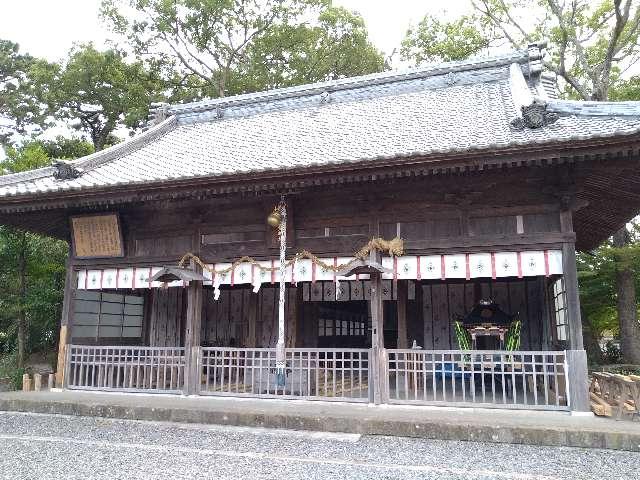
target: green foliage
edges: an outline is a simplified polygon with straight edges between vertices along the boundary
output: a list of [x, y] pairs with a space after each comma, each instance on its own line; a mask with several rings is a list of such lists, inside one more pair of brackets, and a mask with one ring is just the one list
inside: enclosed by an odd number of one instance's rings
[[609, 99], [615, 101], [634, 101], [640, 100], [640, 76], [633, 76], [627, 79], [619, 79], [611, 88], [609, 95]]
[[88, 134], [96, 150], [101, 150], [114, 142], [113, 133], [119, 127], [124, 127], [132, 131], [140, 128], [148, 116], [150, 104], [162, 98], [159, 93], [161, 85], [156, 74], [148, 70], [139, 61], [130, 63], [123, 52], [116, 50], [99, 51], [89, 44], [74, 47], [64, 65], [37, 62], [30, 70], [31, 77], [40, 98], [47, 103], [51, 115], [78, 130]]
[[173, 88], [171, 99], [188, 98], [217, 97], [380, 71], [384, 68], [384, 57], [369, 42], [365, 25], [361, 17], [342, 8], [333, 8], [328, 0], [180, 0], [169, 2], [162, 0], [104, 0], [102, 10], [115, 32], [125, 37], [136, 54], [164, 73], [164, 77]]
[[624, 2], [607, 0], [577, 0], [570, 2], [551, 0], [533, 2], [522, 0], [471, 0], [475, 14], [460, 17], [451, 21], [444, 21], [429, 14], [419, 23], [418, 27], [409, 31], [403, 43], [402, 58], [417, 62], [425, 61], [458, 60], [477, 53], [489, 45], [507, 45], [511, 48], [524, 49], [532, 42], [549, 41], [548, 57], [544, 59], [545, 67], [561, 80], [561, 93], [568, 97], [589, 100], [607, 100], [610, 91], [621, 79], [621, 74], [635, 64], [640, 57], [638, 38], [640, 34], [640, 4], [628, 0]]
[[640, 33], [640, 3], [629, 0], [577, 0], [570, 2], [555, 0], [532, 2], [521, 0], [472, 0], [475, 10], [492, 30], [496, 40], [505, 42], [514, 48], [525, 48], [529, 43], [542, 40], [549, 40], [549, 57], [544, 62], [546, 67], [564, 81], [563, 93], [570, 97], [588, 100], [606, 100], [611, 87], [619, 77], [619, 73], [637, 62], [640, 51], [637, 40]]
[[28, 75], [35, 61], [30, 55], [19, 53], [19, 44], [6, 40], [0, 39], [0, 89], [2, 93], [0, 97], [0, 144], [7, 144], [14, 133], [24, 134], [29, 126], [45, 126], [43, 109], [28, 80]]
[[622, 351], [618, 345], [611, 341], [607, 341], [603, 350], [603, 364], [620, 364], [623, 360]]
[[381, 53], [369, 42], [366, 27], [361, 17], [343, 8], [329, 8], [321, 12], [315, 25], [282, 25], [273, 28], [257, 42], [248, 47], [246, 55], [251, 58], [250, 62], [238, 66], [238, 70], [232, 73], [230, 87], [238, 92], [249, 92], [336, 79], [382, 71], [384, 67], [384, 59]]
[[[7, 226], [0, 226], [0, 355], [14, 353], [18, 339], [18, 319], [24, 317], [26, 322], [25, 352], [50, 350], [55, 348], [60, 317], [65, 275], [65, 264], [68, 248], [66, 242], [40, 236]], [[60, 138], [57, 142], [47, 141], [35, 141], [29, 142], [18, 148], [7, 148], [7, 159], [0, 164], [3, 173], [14, 173], [50, 165], [50, 154], [54, 152], [67, 156], [77, 153], [84, 153], [92, 149], [85, 142]], [[20, 267], [21, 259], [24, 259], [24, 272]]]
[[22, 377], [26, 372], [25, 368], [19, 368], [17, 365], [16, 353], [3, 354], [0, 350], [0, 381], [8, 381], [9, 387], [13, 390], [21, 390], [22, 386]]
[[432, 15], [427, 14], [415, 28], [410, 28], [407, 32], [405, 38], [402, 42], [401, 59], [418, 64], [424, 62], [441, 62], [463, 60], [480, 52], [488, 47], [490, 43], [490, 39], [483, 29], [477, 17], [463, 16], [449, 22], [444, 21]]
[[588, 321], [593, 334], [599, 339], [605, 332], [616, 336], [620, 333], [617, 312], [616, 270], [629, 268], [635, 273], [636, 283], [636, 296], [640, 294], [640, 257], [639, 228], [636, 224], [632, 224], [631, 236], [632, 242], [629, 246], [617, 248], [610, 241], [605, 243], [592, 252], [578, 254], [577, 259], [578, 276], [580, 291], [580, 298], [583, 315], [583, 321]]

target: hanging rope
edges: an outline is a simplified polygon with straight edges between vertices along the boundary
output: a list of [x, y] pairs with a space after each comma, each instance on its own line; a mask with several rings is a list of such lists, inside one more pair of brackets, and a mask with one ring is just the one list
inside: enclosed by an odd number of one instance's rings
[[[401, 238], [396, 237], [388, 241], [381, 238], [373, 238], [364, 246], [354, 254], [354, 259], [344, 264], [336, 265], [326, 263], [312, 253], [306, 250], [296, 253], [293, 257], [284, 264], [288, 267], [302, 259], [309, 259], [313, 263], [326, 271], [337, 272], [346, 269], [356, 262], [365, 258], [374, 250], [388, 253], [391, 256], [400, 256], [404, 254], [403, 241]], [[280, 269], [278, 267], [264, 267], [256, 260], [249, 256], [244, 256], [235, 261], [227, 268], [218, 270], [205, 264], [199, 257], [189, 251], [179, 261], [178, 266], [182, 268], [191, 260], [203, 269], [215, 275], [223, 275], [229, 273], [242, 263], [248, 263], [265, 272], [273, 272]]]

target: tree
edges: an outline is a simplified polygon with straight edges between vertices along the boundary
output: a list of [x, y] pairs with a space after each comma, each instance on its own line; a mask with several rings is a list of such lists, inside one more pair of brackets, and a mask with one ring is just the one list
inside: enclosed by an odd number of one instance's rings
[[634, 266], [638, 259], [637, 247], [632, 246], [632, 241], [630, 233], [626, 228], [621, 228], [613, 237], [613, 245], [616, 249], [615, 254], [615, 274], [617, 309], [619, 325], [619, 333], [622, 353], [625, 362], [633, 364], [640, 364], [640, 324], [638, 320], [635, 274], [638, 270]]
[[100, 150], [118, 141], [113, 135], [118, 128], [126, 128], [133, 132], [142, 127], [148, 117], [150, 104], [160, 99], [160, 84], [156, 75], [145, 68], [141, 62], [128, 63], [125, 54], [117, 50], [98, 51], [90, 44], [76, 47], [72, 50], [67, 61], [63, 65], [38, 62], [31, 69], [31, 76], [37, 88], [39, 96], [47, 103], [50, 113], [59, 120], [70, 122], [71, 126], [89, 135], [96, 151]]
[[444, 21], [432, 15], [426, 15], [415, 28], [410, 28], [407, 32], [405, 38], [402, 42], [401, 59], [417, 64], [425, 62], [441, 62], [462, 60], [474, 55], [489, 47], [492, 38], [484, 33], [484, 29], [477, 17], [463, 16], [449, 22]]
[[[560, 93], [571, 98], [601, 101], [609, 99], [609, 95], [615, 99], [637, 99], [639, 80], [634, 77], [625, 80], [623, 75], [639, 61], [640, 51], [638, 40], [640, 32], [640, 3], [629, 0], [574, 0], [570, 2], [562, 2], [558, 0], [543, 0], [534, 4], [520, 0], [471, 0], [475, 11], [480, 18], [478, 35], [486, 37], [493, 43], [502, 42], [513, 48], [522, 49], [532, 42], [543, 40], [549, 40], [548, 56], [543, 60], [546, 69], [556, 74], [559, 81]], [[622, 255], [616, 255], [616, 265], [617, 271], [616, 280], [617, 317], [620, 323], [619, 334], [633, 336], [623, 342], [623, 354], [628, 362], [637, 361], [640, 354], [636, 346], [640, 345], [640, 334], [638, 323], [635, 283], [629, 280], [634, 275], [627, 262], [620, 261]], [[438, 35], [432, 35], [436, 43], [423, 47], [423, 53], [412, 53], [415, 59], [421, 55], [426, 59], [435, 52], [444, 51], [452, 58], [470, 45], [451, 43], [451, 39], [444, 39]], [[614, 237], [616, 249], [630, 248], [629, 253], [635, 252], [631, 245], [624, 245], [631, 237], [624, 226]], [[469, 54], [479, 53], [482, 47], [468, 49]], [[450, 26], [438, 24], [439, 31], [445, 31]], [[453, 22], [450, 28], [460, 27], [459, 23]]]
[[286, 25], [275, 28], [248, 48], [247, 57], [251, 58], [251, 62], [239, 66], [239, 70], [232, 73], [237, 83], [236, 89], [241, 92], [249, 92], [343, 78], [382, 71], [385, 67], [383, 55], [370, 43], [364, 21], [360, 16], [342, 8], [328, 8], [319, 14], [316, 25], [303, 24], [294, 26]]
[[[544, 61], [545, 67], [555, 74], [566, 83], [570, 95], [586, 100], [607, 100], [610, 89], [621, 73], [637, 63], [639, 57], [638, 36], [640, 32], [640, 4], [631, 0], [574, 0], [570, 2], [555, 0], [540, 1], [537, 8], [522, 0], [471, 0], [475, 9], [499, 37], [515, 48], [524, 48], [530, 42], [549, 39], [549, 58]], [[531, 29], [528, 25], [537, 25]]]
[[172, 2], [161, 0], [103, 0], [102, 13], [117, 33], [125, 37], [138, 55], [162, 67], [171, 84], [180, 89], [196, 89], [200, 92], [190, 97], [223, 97], [228, 95], [378, 71], [384, 67], [383, 57], [369, 42], [362, 18], [343, 9], [330, 7], [330, 0], [176, 0]]
[[44, 124], [45, 116], [42, 106], [35, 95], [28, 80], [29, 71], [37, 60], [29, 55], [20, 53], [18, 44], [7, 40], [0, 39], [0, 89], [2, 93], [0, 97], [0, 144], [6, 144], [14, 133], [23, 134], [30, 125], [40, 126]]
[[[61, 313], [62, 292], [64, 287], [65, 261], [67, 249], [66, 242], [55, 240], [29, 233], [17, 228], [2, 226], [0, 230], [0, 307], [0, 353], [12, 350], [13, 344], [17, 346], [17, 368], [24, 368], [27, 352], [32, 349], [49, 349], [55, 345], [56, 325]], [[0, 164], [3, 173], [13, 173], [42, 167], [51, 163], [45, 147], [41, 142], [30, 142], [20, 148], [7, 148], [7, 159]], [[30, 331], [36, 334], [31, 336]]]

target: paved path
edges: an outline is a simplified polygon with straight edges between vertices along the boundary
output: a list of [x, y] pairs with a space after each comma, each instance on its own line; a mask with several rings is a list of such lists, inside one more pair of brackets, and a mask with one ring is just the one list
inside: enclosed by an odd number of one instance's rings
[[192, 479], [323, 479], [439, 479], [565, 480], [602, 478], [637, 479], [640, 453], [560, 447], [549, 447], [366, 436], [347, 434], [181, 424], [0, 412], [0, 479]]

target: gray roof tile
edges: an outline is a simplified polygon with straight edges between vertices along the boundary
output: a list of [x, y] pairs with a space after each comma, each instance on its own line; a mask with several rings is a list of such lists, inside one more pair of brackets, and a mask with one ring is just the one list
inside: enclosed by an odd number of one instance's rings
[[[0, 177], [0, 197], [19, 195], [36, 195], [46, 192], [141, 184], [169, 180], [300, 169], [310, 167], [478, 149], [496, 149], [521, 145], [636, 134], [640, 132], [640, 104], [633, 102], [616, 103], [568, 102], [547, 97], [548, 109], [561, 115], [557, 122], [540, 129], [513, 130], [509, 122], [518, 116], [521, 98], [549, 89], [538, 88], [540, 77], [528, 78], [528, 52], [517, 52], [503, 57], [431, 66], [406, 72], [393, 72], [165, 108], [169, 118], [136, 138], [73, 163], [85, 171], [78, 179], [54, 180], [52, 167], [24, 173]], [[513, 95], [515, 70], [519, 84], [525, 79], [530, 91]]]

